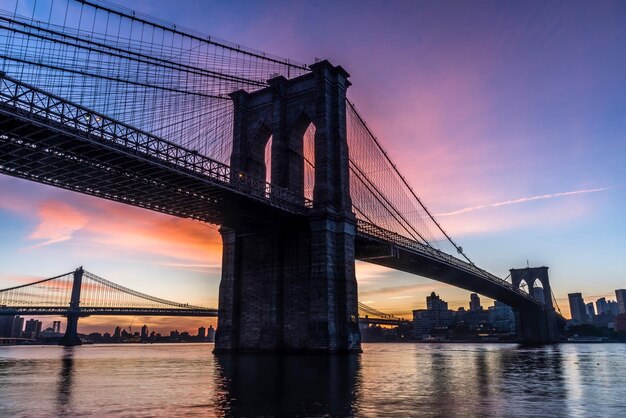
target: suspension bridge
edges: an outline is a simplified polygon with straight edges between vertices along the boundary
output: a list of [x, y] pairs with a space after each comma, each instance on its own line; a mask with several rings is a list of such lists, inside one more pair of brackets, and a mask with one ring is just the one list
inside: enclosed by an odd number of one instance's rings
[[[434, 279], [505, 302], [516, 310], [519, 339], [525, 341], [552, 341], [558, 338], [557, 319], [546, 268], [512, 270], [506, 280], [477, 267], [439, 223], [399, 171], [346, 94], [350, 84], [348, 71], [322, 59], [309, 66], [217, 39], [100, 0], [40, 0], [35, 3], [15, 0], [14, 6], [0, 12], [0, 173], [173, 215], [219, 225], [224, 245], [216, 348], [218, 352], [261, 351], [360, 351], [357, 283], [353, 267], [356, 259]], [[544, 287], [543, 299], [533, 297], [536, 282]]]
[[[217, 317], [218, 309], [179, 303], [148, 295], [120, 285], [98, 276], [80, 267], [72, 272], [0, 290], [0, 316], [41, 316], [48, 315], [67, 317], [66, 333], [60, 343], [69, 346], [81, 344], [77, 325], [79, 317], [96, 316], [156, 316]], [[397, 325], [407, 322], [404, 319], [378, 311], [360, 302], [358, 310], [366, 315], [359, 318], [359, 321], [366, 324], [387, 325]]]

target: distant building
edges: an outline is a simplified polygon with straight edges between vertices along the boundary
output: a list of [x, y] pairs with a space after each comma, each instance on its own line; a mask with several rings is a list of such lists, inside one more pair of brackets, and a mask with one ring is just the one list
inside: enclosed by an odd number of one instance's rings
[[202, 327], [199, 327], [198, 330], [197, 337], [201, 339], [205, 339], [206, 335], [206, 328]]
[[439, 296], [432, 292], [430, 296], [427, 297], [427, 309], [413, 310], [413, 319], [414, 335], [418, 338], [427, 335], [444, 332], [447, 330], [448, 326], [452, 324], [453, 320], [453, 313], [450, 309], [449, 311], [447, 302], [443, 301]]
[[26, 321], [25, 326], [24, 333], [23, 333], [25, 338], [35, 338], [33, 339], [39, 338], [41, 331], [42, 326], [42, 322], [34, 319], [29, 319], [31, 320]]
[[615, 316], [619, 314], [619, 306], [617, 302], [615, 301], [610, 300], [608, 301], [607, 302], [607, 306], [608, 314], [611, 315]]
[[537, 299], [543, 304], [545, 303], [545, 295], [543, 287], [534, 287], [533, 292], [533, 297]]
[[207, 340], [210, 342], [214, 342], [215, 340], [215, 329], [210, 325], [207, 331]]
[[52, 330], [55, 333], [61, 333], [61, 321], [56, 320], [58, 321], [53, 321]]
[[448, 306], [447, 302], [443, 301], [439, 296], [434, 293], [436, 292], [432, 292], [431, 295], [426, 298], [427, 305], [427, 309], [430, 310], [441, 311], [448, 310]]
[[16, 338], [21, 338], [24, 326], [24, 318], [23, 318], [19, 316], [15, 316], [13, 322], [13, 327], [11, 335], [11, 337]]
[[121, 328], [122, 327], [116, 326], [114, 331], [113, 338], [116, 339], [120, 339], [121, 337]]
[[470, 294], [470, 301], [469, 308], [470, 312], [474, 312], [483, 310], [482, 306], [480, 304], [480, 300], [479, 296], [475, 293]]
[[147, 325], [144, 324], [141, 329], [141, 332], [140, 337], [142, 341], [144, 341], [148, 339], [149, 334]]
[[619, 332], [626, 332], [626, 313], [621, 313], [615, 317], [615, 330]]
[[12, 337], [13, 324], [15, 316], [0, 316], [0, 337], [8, 338]]
[[489, 321], [493, 326], [497, 330], [503, 332], [515, 332], [516, 328], [515, 320], [515, 316], [512, 308], [504, 303], [498, 301], [494, 301], [494, 306], [489, 307]]
[[618, 313], [622, 314], [626, 312], [626, 289], [617, 289], [619, 290], [615, 290], [616, 297], [618, 305]]
[[571, 314], [572, 320], [581, 323], [587, 322], [587, 316], [585, 304], [581, 293], [572, 293], [568, 295]]
[[608, 310], [606, 298], [602, 297], [596, 301], [596, 307], [597, 315], [607, 314]]
[[587, 303], [586, 302], [585, 308], [586, 306], [586, 311], [588, 318], [589, 321], [593, 321], [594, 316], [595, 318], [595, 313], [594, 304], [591, 302]]

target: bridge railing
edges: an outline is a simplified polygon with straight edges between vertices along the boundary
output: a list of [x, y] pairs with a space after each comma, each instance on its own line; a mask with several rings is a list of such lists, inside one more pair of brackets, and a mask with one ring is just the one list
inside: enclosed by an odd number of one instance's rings
[[512, 287], [512, 284], [476, 266], [472, 263], [468, 263], [439, 250], [380, 227], [368, 222], [358, 219], [357, 226], [358, 233], [383, 241], [408, 250], [423, 254], [468, 272], [486, 279], [511, 290], [537, 303], [541, 302], [537, 299], [532, 297], [521, 289]]
[[[31, 120], [45, 123], [67, 133], [106, 144], [121, 147], [124, 151], [160, 160], [191, 173], [198, 174], [222, 186], [246, 195], [254, 197], [291, 212], [302, 213], [313, 204], [310, 200], [270, 183], [239, 173], [233, 175], [229, 166], [181, 146], [138, 129], [99, 113], [14, 79], [0, 72], [0, 104], [11, 107], [16, 113]], [[24, 146], [34, 146], [25, 142]]]

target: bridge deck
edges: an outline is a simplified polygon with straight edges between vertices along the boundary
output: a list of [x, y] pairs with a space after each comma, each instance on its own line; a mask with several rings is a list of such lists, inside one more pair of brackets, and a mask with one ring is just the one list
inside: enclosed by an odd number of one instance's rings
[[231, 175], [229, 166], [139, 130], [5, 76], [0, 78], [0, 172], [19, 177], [182, 217], [188, 217], [218, 224], [228, 224], [233, 214], [244, 217], [249, 216], [257, 220], [304, 213], [308, 202], [281, 188], [246, 176]]
[[181, 309], [135, 308], [113, 307], [82, 307], [76, 311], [71, 311], [66, 307], [28, 306], [23, 306], [19, 307], [4, 307], [0, 308], [0, 315], [46, 315], [65, 316], [71, 313], [75, 313], [81, 316], [88, 316], [92, 315], [103, 316], [122, 316], [126, 315], [157, 316], [182, 316], [205, 317], [217, 317], [218, 309]]
[[356, 242], [356, 259], [429, 278], [487, 296], [517, 308], [540, 306], [540, 302], [520, 289], [514, 289], [510, 283], [471, 264], [407, 238], [363, 221], [358, 221], [358, 232]]

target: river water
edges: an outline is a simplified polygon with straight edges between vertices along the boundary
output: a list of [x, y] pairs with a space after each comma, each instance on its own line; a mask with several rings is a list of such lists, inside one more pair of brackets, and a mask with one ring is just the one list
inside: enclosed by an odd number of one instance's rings
[[0, 417], [92, 416], [103, 417], [126, 416], [393, 416], [399, 417], [420, 416], [452, 417], [457, 416], [519, 417], [604, 416], [626, 417], [626, 344], [572, 344], [527, 348], [511, 344], [380, 344], [364, 344], [364, 354], [349, 356], [213, 356], [211, 344], [95, 345], [70, 348], [33, 346], [0, 347]]

